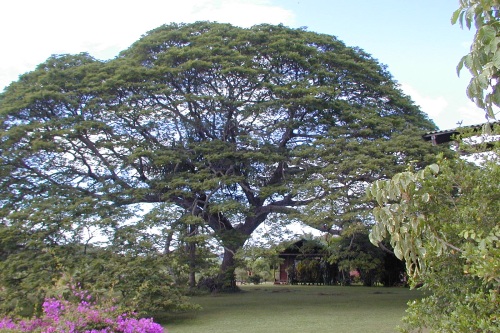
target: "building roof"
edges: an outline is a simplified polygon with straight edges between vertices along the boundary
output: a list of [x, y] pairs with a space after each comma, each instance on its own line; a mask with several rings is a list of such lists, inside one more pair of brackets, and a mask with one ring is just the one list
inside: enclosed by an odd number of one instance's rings
[[494, 122], [490, 122], [481, 124], [459, 127], [454, 129], [442, 130], [433, 131], [425, 133], [422, 137], [425, 141], [432, 141], [433, 144], [440, 144], [449, 142], [454, 141], [454, 137], [458, 135], [462, 132], [469, 131], [477, 132], [481, 131], [484, 127], [489, 125], [492, 130], [495, 125], [500, 125], [500, 121], [496, 121]]

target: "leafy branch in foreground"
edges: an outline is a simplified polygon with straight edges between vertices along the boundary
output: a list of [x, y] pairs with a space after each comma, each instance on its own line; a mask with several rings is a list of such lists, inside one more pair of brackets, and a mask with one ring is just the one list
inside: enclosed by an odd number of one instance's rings
[[373, 183], [367, 191], [369, 197], [378, 203], [373, 212], [376, 222], [369, 237], [375, 245], [388, 237], [398, 258], [406, 261], [407, 270], [413, 286], [422, 284], [429, 293], [427, 297], [410, 304], [404, 332], [416, 328], [425, 328], [441, 332], [497, 332], [500, 322], [500, 305], [499, 301], [500, 281], [500, 229], [498, 218], [500, 191], [500, 166], [492, 160], [480, 167], [459, 159], [441, 161], [417, 172], [408, 171], [395, 175], [392, 179]]
[[467, 95], [479, 107], [486, 111], [486, 117], [495, 119], [495, 113], [494, 106], [500, 107], [500, 84], [499, 80], [500, 62], [500, 25], [499, 21], [500, 15], [500, 5], [497, 0], [461, 0], [459, 8], [454, 12], [451, 21], [453, 25], [459, 22], [461, 27], [465, 26], [470, 30], [474, 25], [476, 32], [469, 53], [462, 58], [457, 67], [458, 74], [465, 67], [470, 71], [472, 78], [467, 88]]

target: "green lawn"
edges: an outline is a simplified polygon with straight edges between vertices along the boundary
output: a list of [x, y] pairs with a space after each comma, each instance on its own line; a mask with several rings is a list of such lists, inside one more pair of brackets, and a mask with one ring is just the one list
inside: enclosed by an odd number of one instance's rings
[[242, 286], [243, 293], [212, 295], [193, 297], [192, 301], [202, 306], [203, 310], [173, 316], [166, 321], [165, 326], [169, 333], [226, 333], [230, 332], [247, 333], [263, 333], [274, 332], [278, 333], [313, 332], [354, 332], [369, 333], [396, 332], [395, 328], [404, 314], [408, 300], [422, 296], [419, 292], [403, 288], [364, 287], [356, 286], [351, 287], [329, 286], [287, 286], [261, 285], [259, 286]]

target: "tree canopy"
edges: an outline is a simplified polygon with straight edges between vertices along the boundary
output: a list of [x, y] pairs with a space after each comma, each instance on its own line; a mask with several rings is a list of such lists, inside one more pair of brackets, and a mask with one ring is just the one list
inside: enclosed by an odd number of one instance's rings
[[[89, 242], [91, 231], [104, 230], [110, 242], [117, 239], [117, 230], [142, 218], [134, 212], [143, 204], [153, 204], [158, 209], [179, 209], [190, 224], [201, 226], [226, 248], [221, 272], [232, 272], [234, 253], [262, 223], [271, 217], [301, 220], [324, 231], [339, 232], [345, 224], [361, 220], [369, 205], [363, 200], [366, 183], [390, 176], [415, 159], [422, 165], [431, 160], [433, 148], [420, 140], [421, 133], [437, 128], [400, 90], [385, 67], [359, 48], [347, 47], [335, 37], [282, 26], [260, 25], [245, 29], [225, 24], [200, 22], [192, 24], [170, 24], [152, 30], [113, 60], [102, 62], [86, 54], [53, 56], [9, 86], [0, 97], [0, 208], [2, 227], [24, 233], [41, 233], [38, 250], [57, 245]], [[29, 245], [24, 243], [16, 252]]]

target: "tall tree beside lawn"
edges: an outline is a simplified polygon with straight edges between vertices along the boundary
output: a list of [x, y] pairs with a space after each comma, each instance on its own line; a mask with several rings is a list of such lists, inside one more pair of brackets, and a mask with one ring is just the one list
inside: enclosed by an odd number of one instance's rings
[[[267, 218], [299, 219], [325, 231], [340, 232], [346, 223], [359, 222], [369, 205], [363, 201], [365, 183], [392, 175], [413, 159], [427, 163], [432, 148], [418, 139], [422, 132], [435, 129], [435, 125], [403, 94], [384, 66], [360, 49], [347, 47], [335, 37], [273, 25], [261, 25], [246, 29], [224, 24], [199, 22], [194, 24], [166, 25], [149, 32], [113, 61], [100, 62], [85, 54], [53, 56], [9, 86], [0, 98], [1, 156], [0, 198], [2, 223], [24, 232], [53, 228], [54, 235], [92, 223], [95, 228], [104, 227], [113, 238], [113, 227], [128, 220], [114, 214], [140, 204], [172, 204], [201, 220], [225, 249], [219, 275], [228, 287], [233, 287], [234, 254]], [[59, 242], [48, 237], [44, 242]]]

